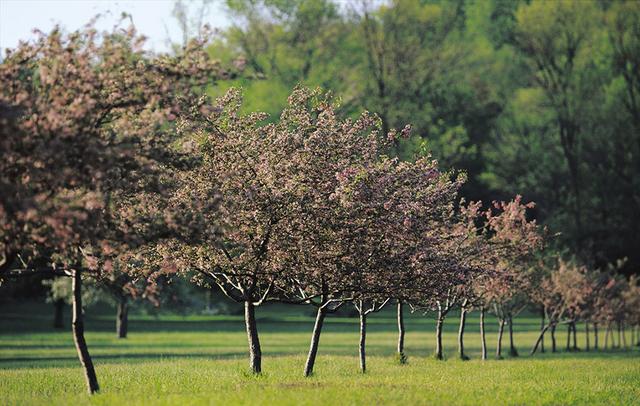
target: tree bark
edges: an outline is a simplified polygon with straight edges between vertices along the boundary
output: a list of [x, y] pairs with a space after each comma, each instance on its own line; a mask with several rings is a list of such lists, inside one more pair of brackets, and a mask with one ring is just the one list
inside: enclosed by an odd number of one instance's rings
[[587, 321], [585, 321], [585, 331], [586, 343], [585, 348], [586, 346], [586, 351], [590, 351], [590, 335], [589, 322]]
[[406, 363], [406, 356], [404, 352], [404, 346], [405, 330], [403, 312], [403, 303], [398, 299], [397, 308], [397, 314], [398, 334], [397, 353], [399, 362], [402, 364]]
[[497, 342], [496, 353], [496, 358], [498, 359], [502, 359], [501, 350], [502, 352], [502, 340], [504, 329], [505, 324], [505, 320], [504, 319], [500, 319], [499, 324], [498, 338]]
[[366, 315], [364, 311], [361, 306], [360, 315], [360, 335], [359, 346], [360, 368], [362, 373], [366, 373]]
[[537, 340], [536, 341], [530, 353], [530, 355], [534, 355], [539, 347], [541, 348], [541, 353], [542, 351], [542, 347], [543, 339], [544, 335], [548, 329], [549, 329], [550, 325], [545, 325], [547, 326], [543, 326], [542, 330], [541, 330]]
[[486, 342], [485, 321], [485, 309], [481, 307], [480, 318], [480, 332], [481, 336], [482, 354], [482, 360], [487, 360], [487, 347]]
[[[543, 305], [541, 312], [541, 324], [540, 329], [541, 331], [546, 331], [545, 326], [545, 320], [546, 318], [545, 309]], [[540, 351], [543, 353], [545, 352], [544, 339], [544, 332], [541, 335], [540, 347]]]
[[608, 322], [605, 330], [604, 349], [606, 350], [608, 347], [609, 341], [609, 337], [611, 330], [610, 322], [609, 324]]
[[257, 328], [257, 325], [255, 317], [255, 307], [252, 301], [244, 301], [245, 309], [245, 319], [246, 329], [249, 347], [250, 369], [253, 374], [261, 374], [261, 350]]
[[74, 270], [72, 284], [73, 297], [72, 310], [72, 332], [76, 349], [80, 362], [84, 369], [87, 386], [89, 394], [93, 394], [99, 391], [99, 386], [92, 360], [89, 353], [84, 335], [84, 324], [82, 304], [82, 280], [80, 271]]
[[567, 326], [567, 334], [566, 347], [566, 351], [571, 351], [571, 334], [572, 332], [571, 323], [568, 323]]
[[574, 351], [578, 351], [577, 340], [577, 332], [576, 323], [575, 321], [571, 323], [571, 324], [573, 335], [573, 341], [572, 350]]
[[54, 318], [53, 327], [57, 329], [60, 329], [64, 328], [64, 305], [65, 303], [63, 299], [57, 299], [54, 303]]
[[317, 314], [314, 326], [308, 355], [305, 366], [304, 375], [306, 378], [312, 375], [318, 348], [320, 335], [325, 317], [326, 317], [326, 313], [324, 309], [318, 308]]
[[599, 346], [598, 327], [598, 323], [594, 323], [594, 348], [597, 352]]
[[116, 330], [118, 338], [122, 339], [127, 337], [128, 329], [128, 309], [127, 296], [121, 296], [117, 306]]
[[511, 357], [516, 357], [519, 355], [514, 343], [513, 328], [513, 321], [512, 316], [509, 316], [508, 321], [509, 329], [510, 349], [510, 353], [509, 353]]
[[435, 357], [438, 361], [443, 359], [442, 334], [444, 318], [441, 311], [439, 311], [437, 320], [436, 329], [436, 346]]
[[458, 336], [458, 351], [460, 359], [464, 361], [469, 360], [469, 357], [466, 356], [464, 352], [464, 336], [467, 310], [464, 304], [461, 308], [460, 318], [460, 322]]
[[556, 339], [555, 334], [556, 328], [556, 324], [553, 324], [551, 327], [551, 333], [552, 349], [552, 353], [556, 353], [557, 351]]

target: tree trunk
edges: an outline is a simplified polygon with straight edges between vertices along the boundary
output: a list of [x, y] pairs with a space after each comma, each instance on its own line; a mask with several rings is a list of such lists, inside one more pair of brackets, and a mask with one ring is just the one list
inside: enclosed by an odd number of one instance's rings
[[403, 303], [398, 299], [397, 308], [397, 315], [398, 333], [397, 354], [399, 362], [402, 364], [406, 363], [407, 358], [404, 352], [404, 344], [405, 330], [403, 312]]
[[485, 311], [484, 306], [482, 309], [481, 307], [480, 318], [480, 332], [481, 336], [482, 354], [482, 360], [487, 360], [487, 347], [486, 342], [485, 321]]
[[443, 359], [442, 336], [442, 333], [444, 318], [441, 311], [439, 311], [437, 320], [436, 329], [436, 346], [435, 357], [438, 361]]
[[556, 328], [556, 324], [553, 324], [551, 327], [551, 333], [552, 349], [552, 353], [556, 353], [557, 351], [556, 339], [555, 334]]
[[[541, 331], [546, 331], [545, 326], [545, 309], [543, 305], [541, 312], [541, 322], [540, 329]], [[543, 353], [545, 352], [544, 339], [544, 332], [541, 335], [540, 347], [540, 351]]]
[[571, 324], [573, 335], [573, 341], [572, 350], [574, 351], [578, 351], [577, 340], [577, 334], [576, 323], [575, 321], [571, 323]]
[[53, 327], [57, 329], [60, 329], [64, 328], [64, 307], [65, 303], [63, 299], [59, 299], [54, 302], [54, 318]]
[[509, 316], [508, 321], [509, 329], [510, 349], [510, 356], [512, 357], [516, 357], [519, 355], [514, 343], [513, 328], [513, 321], [512, 316]]
[[571, 340], [571, 334], [572, 332], [571, 323], [568, 323], [567, 326], [567, 334], [566, 347], [566, 351], [571, 351], [571, 344], [570, 346]]
[[607, 323], [606, 329], [605, 330], [604, 349], [606, 350], [608, 347], [609, 341], [609, 337], [611, 330], [610, 323]]
[[84, 335], [84, 324], [82, 304], [82, 281], [80, 271], [74, 270], [73, 274], [72, 289], [73, 293], [72, 316], [72, 331], [75, 345], [80, 362], [84, 369], [87, 386], [90, 395], [99, 391], [99, 386], [92, 360], [89, 353]]
[[499, 324], [498, 338], [497, 342], [496, 353], [496, 358], [498, 359], [502, 359], [501, 350], [502, 352], [502, 340], [504, 329], [505, 324], [505, 320], [504, 319], [500, 319]]
[[366, 373], [366, 315], [361, 305], [360, 314], [360, 335], [359, 346], [360, 368], [362, 373]]
[[460, 321], [458, 336], [458, 350], [460, 359], [465, 361], [470, 359], [464, 354], [464, 336], [466, 320], [466, 316], [467, 310], [464, 304], [461, 308]]
[[120, 298], [117, 308], [116, 329], [118, 338], [126, 338], [128, 330], [128, 308], [127, 297], [123, 295]]
[[542, 351], [542, 347], [543, 339], [544, 335], [548, 329], [549, 329], [550, 325], [545, 325], [547, 326], [543, 326], [542, 330], [541, 330], [537, 340], [536, 341], [530, 353], [530, 355], [534, 355], [539, 347], [541, 348], [541, 353]]
[[599, 346], [598, 327], [598, 323], [594, 323], [594, 348], [597, 352]]
[[585, 321], [585, 331], [586, 343], [585, 348], [586, 346], [586, 351], [590, 351], [590, 335], [589, 322], [587, 321]]
[[255, 307], [252, 301], [245, 301], [245, 319], [246, 329], [249, 347], [250, 363], [250, 369], [253, 374], [261, 374], [261, 350], [255, 316]]
[[626, 350], [628, 349], [627, 344], [625, 332], [625, 327], [624, 323], [620, 323], [620, 328], [622, 336], [622, 348]]
[[318, 308], [317, 314], [314, 326], [308, 355], [305, 366], [304, 375], [306, 378], [312, 375], [318, 348], [320, 335], [326, 314], [325, 310], [321, 308]]
[[636, 328], [636, 337], [637, 343], [636, 341], [636, 346], [640, 347], [640, 325], [637, 325]]

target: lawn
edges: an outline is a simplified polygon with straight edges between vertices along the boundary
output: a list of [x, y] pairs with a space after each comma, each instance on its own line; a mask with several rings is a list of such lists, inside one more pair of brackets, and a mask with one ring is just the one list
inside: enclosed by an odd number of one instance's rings
[[[82, 371], [77, 360], [70, 332], [51, 330], [51, 309], [44, 305], [26, 304], [22, 306], [5, 305], [0, 310], [0, 404], [221, 404], [455, 404], [640, 404], [640, 350], [544, 354], [529, 358], [528, 351], [535, 338], [539, 319], [524, 316], [516, 320], [516, 342], [523, 356], [501, 360], [481, 361], [476, 314], [470, 317], [465, 343], [471, 360], [464, 362], [455, 358], [457, 322], [455, 315], [446, 322], [444, 341], [447, 361], [436, 361], [430, 357], [434, 344], [434, 320], [418, 315], [410, 315], [407, 320], [406, 350], [409, 357], [408, 365], [398, 365], [394, 359], [396, 332], [392, 309], [369, 318], [368, 353], [368, 373], [359, 373], [357, 356], [358, 326], [356, 318], [329, 317], [323, 332], [314, 376], [304, 379], [302, 372], [313, 320], [307, 308], [275, 306], [259, 308], [257, 313], [263, 351], [263, 375], [255, 377], [248, 374], [247, 345], [241, 316], [131, 316], [129, 338], [122, 340], [115, 338], [112, 313], [88, 312], [87, 339], [97, 370], [102, 392], [92, 397], [86, 396]], [[494, 350], [496, 322], [489, 318], [489, 347]], [[565, 334], [558, 334], [560, 348], [564, 345]], [[579, 332], [579, 344], [584, 347], [584, 335]]]

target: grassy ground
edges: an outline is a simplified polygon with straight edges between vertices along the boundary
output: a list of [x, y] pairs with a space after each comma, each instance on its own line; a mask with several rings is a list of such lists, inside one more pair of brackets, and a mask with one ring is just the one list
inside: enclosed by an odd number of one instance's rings
[[[539, 320], [525, 316], [516, 320], [516, 340], [522, 357], [481, 362], [476, 316], [471, 316], [465, 341], [471, 361], [463, 362], [455, 358], [457, 318], [451, 317], [445, 327], [444, 343], [448, 361], [432, 360], [434, 323], [431, 319], [414, 315], [408, 316], [406, 344], [409, 364], [399, 366], [394, 360], [396, 336], [394, 316], [391, 311], [369, 317], [368, 373], [359, 374], [357, 355], [358, 327], [356, 318], [329, 317], [322, 335], [314, 377], [306, 378], [301, 376], [313, 320], [307, 308], [274, 306], [257, 309], [263, 352], [263, 376], [254, 377], [247, 374], [246, 338], [241, 316], [164, 316], [160, 318], [132, 315], [129, 339], [115, 339], [112, 314], [89, 315], [87, 339], [101, 385], [101, 393], [92, 397], [85, 395], [83, 376], [76, 357], [70, 332], [51, 330], [51, 308], [41, 305], [4, 306], [0, 310], [0, 404], [291, 404], [592, 404], [640, 404], [640, 350], [545, 354], [531, 358], [528, 354]], [[496, 322], [488, 319], [490, 349], [495, 347]], [[562, 347], [566, 336], [564, 331], [557, 336]], [[579, 344], [584, 347], [584, 334], [579, 333]]]

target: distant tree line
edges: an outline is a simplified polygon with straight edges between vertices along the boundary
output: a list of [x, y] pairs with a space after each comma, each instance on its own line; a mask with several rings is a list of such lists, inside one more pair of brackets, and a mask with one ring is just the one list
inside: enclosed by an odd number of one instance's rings
[[465, 170], [469, 177], [460, 193], [469, 200], [504, 200], [518, 193], [538, 203], [532, 215], [560, 236], [551, 243], [559, 249], [569, 249], [584, 262], [600, 268], [623, 257], [629, 258], [622, 270], [627, 274], [636, 273], [640, 262], [640, 176], [640, 5], [637, 1], [571, 0], [413, 0], [357, 1], [307, 0], [289, 1], [259, 0], [228, 0], [226, 10], [234, 24], [222, 31], [209, 52], [224, 61], [241, 61], [245, 67], [244, 74], [212, 91], [220, 96], [228, 86], [243, 86], [246, 111], [267, 111], [274, 121], [283, 109], [289, 90], [299, 83], [331, 90], [343, 100], [339, 112], [354, 117], [363, 109], [378, 113], [383, 131], [412, 123], [412, 137], [396, 141], [391, 155], [407, 160], [427, 149], [444, 169]]

